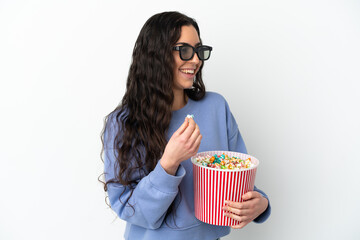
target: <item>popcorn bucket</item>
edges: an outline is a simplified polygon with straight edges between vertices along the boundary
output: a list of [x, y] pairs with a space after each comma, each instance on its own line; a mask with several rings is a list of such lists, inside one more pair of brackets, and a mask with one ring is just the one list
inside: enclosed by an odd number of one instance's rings
[[[256, 171], [259, 161], [255, 158], [249, 155], [237, 152], [221, 151], [208, 151], [206, 152], [200, 152], [191, 158], [193, 165], [194, 191], [194, 197], [195, 217], [201, 221], [209, 224], [223, 226], [230, 226], [239, 224], [239, 222], [228, 217], [224, 216], [222, 208], [225, 205], [223, 201], [228, 200], [238, 202], [242, 202], [242, 195], [249, 191], [252, 191], [254, 187]], [[200, 156], [215, 155], [215, 154], [219, 155], [224, 154], [233, 157], [244, 159], [250, 158], [252, 163], [255, 164], [252, 167], [244, 169], [218, 169], [196, 164], [196, 158]]]

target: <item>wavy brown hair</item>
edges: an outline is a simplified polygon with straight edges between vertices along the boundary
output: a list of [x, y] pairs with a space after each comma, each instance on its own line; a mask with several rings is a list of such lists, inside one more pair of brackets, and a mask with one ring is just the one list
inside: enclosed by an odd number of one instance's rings
[[[127, 79], [126, 90], [120, 105], [105, 118], [105, 125], [101, 137], [104, 151], [105, 146], [111, 146], [116, 157], [114, 178], [104, 182], [104, 190], [107, 191], [108, 184], [115, 183], [121, 184], [127, 188], [133, 191], [139, 179], [134, 179], [134, 175], [146, 176], [149, 172], [153, 170], [161, 157], [167, 143], [167, 133], [172, 115], [174, 72], [174, 60], [172, 48], [180, 38], [182, 26], [194, 26], [200, 38], [199, 28], [195, 20], [177, 12], [164, 12], [155, 15], [148, 19], [141, 30], [134, 46], [132, 57], [132, 61]], [[192, 88], [184, 90], [189, 99], [200, 100], [205, 96], [205, 89], [201, 73], [203, 63], [197, 74]], [[112, 121], [117, 126], [115, 136], [105, 137], [105, 133]], [[124, 204], [128, 203], [130, 196]], [[109, 143], [109, 139], [114, 142]]]

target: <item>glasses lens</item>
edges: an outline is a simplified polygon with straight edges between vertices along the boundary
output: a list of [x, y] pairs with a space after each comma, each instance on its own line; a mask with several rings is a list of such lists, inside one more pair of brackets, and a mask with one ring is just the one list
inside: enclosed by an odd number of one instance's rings
[[210, 53], [211, 51], [209, 47], [200, 47], [198, 50], [198, 55], [201, 60], [208, 60], [210, 56]]
[[186, 46], [182, 46], [180, 49], [180, 53], [181, 57], [183, 60], [187, 60], [191, 59], [193, 55], [193, 51], [192, 47]]

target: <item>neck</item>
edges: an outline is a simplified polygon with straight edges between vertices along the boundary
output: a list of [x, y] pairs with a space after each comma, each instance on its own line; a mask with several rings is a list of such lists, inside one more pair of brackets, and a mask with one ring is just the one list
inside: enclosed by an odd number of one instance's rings
[[184, 91], [185, 90], [175, 91], [174, 89], [174, 100], [172, 106], [172, 111], [174, 111], [178, 110], [182, 108], [186, 105], [188, 98]]

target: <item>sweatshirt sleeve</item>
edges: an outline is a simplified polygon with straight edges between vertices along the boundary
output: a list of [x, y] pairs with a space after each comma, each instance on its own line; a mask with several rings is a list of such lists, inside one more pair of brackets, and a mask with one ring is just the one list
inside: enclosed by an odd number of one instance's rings
[[[158, 161], [158, 163], [154, 170], [150, 172], [147, 176], [143, 176], [143, 174], [134, 174], [131, 178], [137, 182], [133, 189], [117, 183], [108, 183], [107, 193], [111, 208], [120, 218], [130, 223], [149, 229], [157, 229], [162, 225], [169, 207], [174, 200], [178, 193], [178, 187], [180, 183], [185, 175], [185, 169], [180, 164], [175, 176], [167, 174]], [[111, 141], [115, 140], [113, 136], [116, 131], [114, 131], [114, 122], [109, 122], [104, 135], [104, 162], [105, 182], [115, 178], [115, 170], [116, 157]], [[109, 140], [111, 143], [107, 144]]]
[[[238, 128], [238, 126], [235, 119], [232, 114], [227, 103], [226, 104], [226, 110], [228, 135], [229, 137], [228, 142], [229, 150], [243, 153], [247, 154], [247, 150], [245, 144]], [[268, 200], [268, 206], [266, 210], [255, 219], [254, 220], [255, 223], [261, 223], [267, 220], [270, 215], [271, 211], [271, 208], [269, 199], [267, 195], [261, 190], [254, 186], [254, 191], [258, 192]]]
[[247, 150], [243, 139], [238, 128], [238, 126], [234, 117], [230, 110], [227, 102], [225, 100], [226, 121], [227, 127], [228, 143], [228, 147], [230, 151], [234, 151], [243, 153], [247, 154]]
[[[149, 229], [156, 229], [160, 227], [164, 220], [168, 209], [178, 193], [178, 186], [185, 175], [185, 170], [181, 165], [179, 168], [175, 177], [166, 173], [159, 163], [158, 163], [153, 171], [148, 175], [142, 178], [135, 187], [132, 193], [129, 188], [122, 185], [113, 183], [109, 184], [107, 192], [112, 210], [122, 219], [130, 223]], [[128, 198], [129, 198], [128, 203], [124, 204]]]
[[270, 202], [268, 197], [263, 191], [259, 189], [255, 186], [254, 187], [254, 191], [257, 191], [258, 192], [268, 200], [268, 206], [266, 210], [255, 219], [253, 221], [256, 223], [262, 223], [266, 221], [269, 217], [271, 213], [271, 209]]

